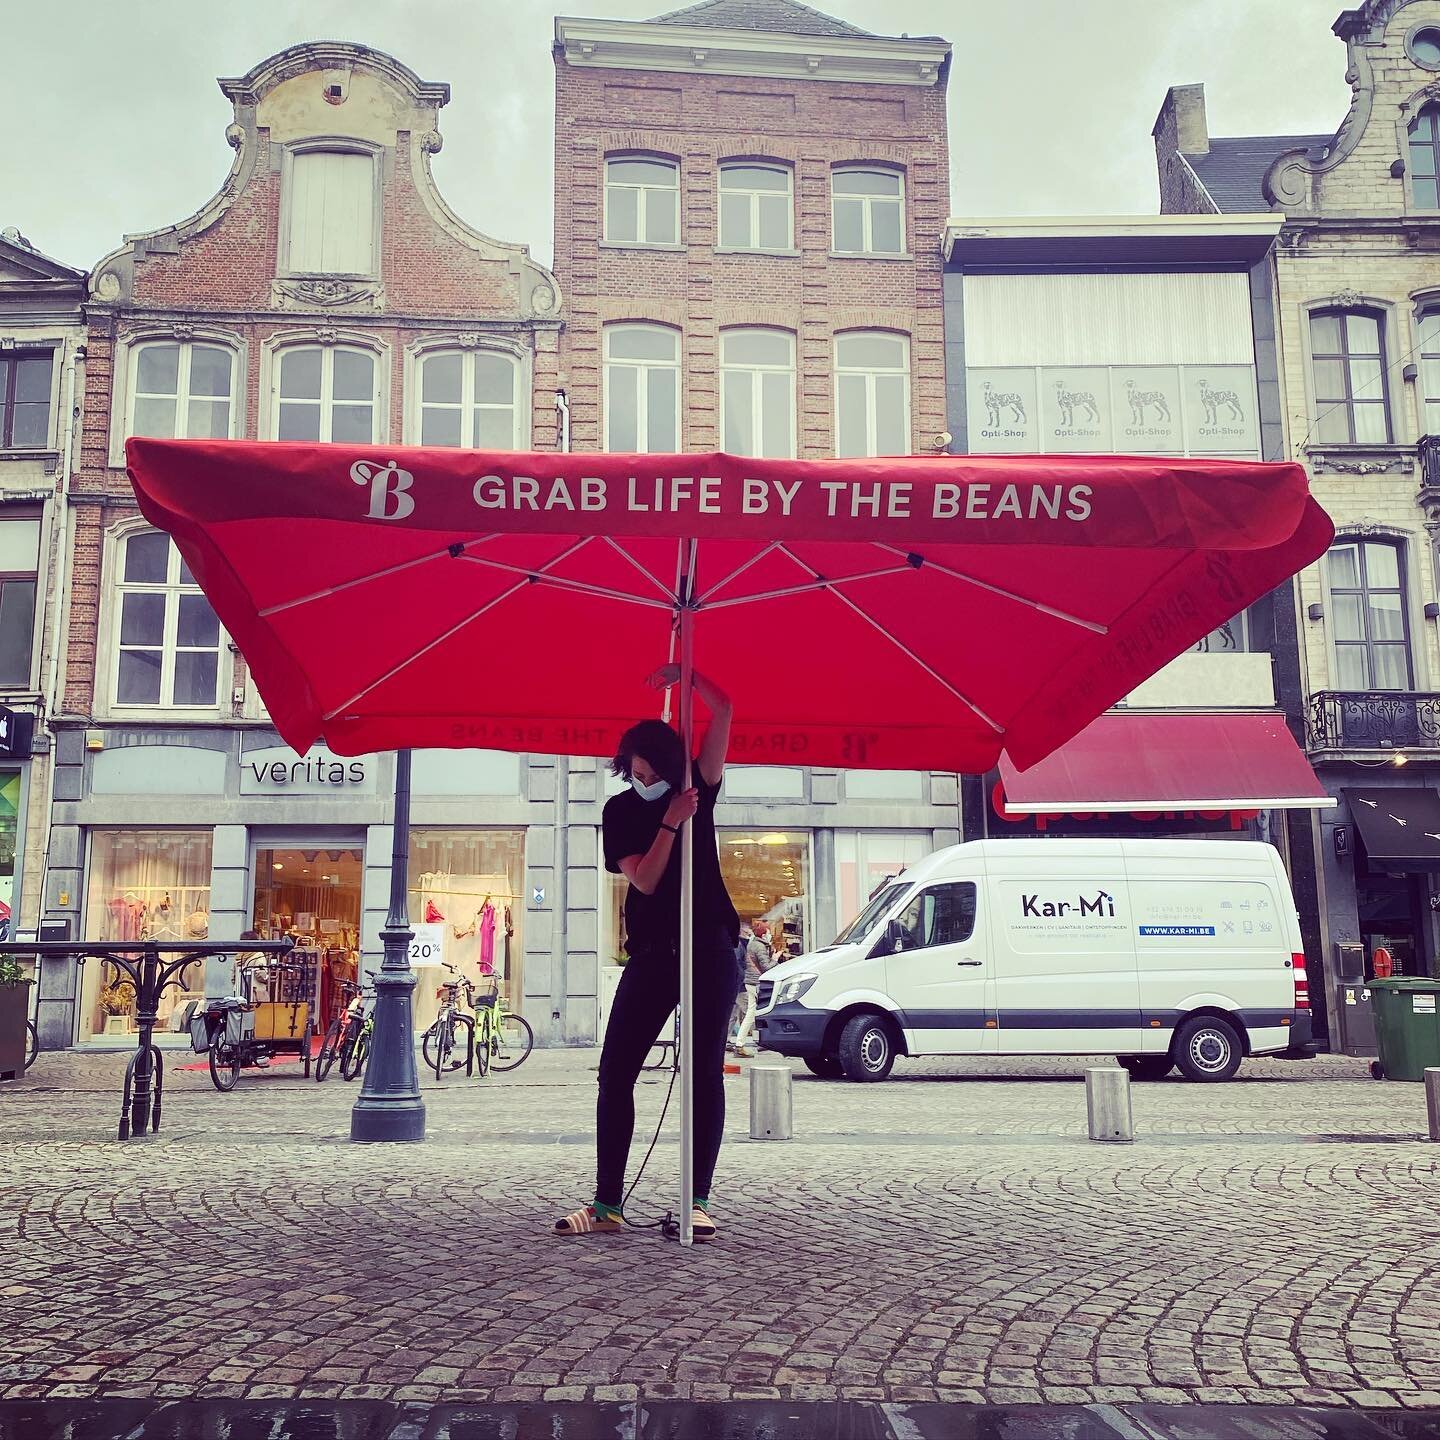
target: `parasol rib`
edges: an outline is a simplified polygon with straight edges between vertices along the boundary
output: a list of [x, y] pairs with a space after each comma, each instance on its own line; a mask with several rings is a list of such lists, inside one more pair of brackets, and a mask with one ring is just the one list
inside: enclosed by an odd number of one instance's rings
[[[570, 548], [558, 557], [539, 568], [519, 566], [466, 553], [458, 557], [472, 563], [523, 577], [527, 583], [537, 583], [613, 600], [669, 611], [674, 609], [674, 604], [649, 599], [630, 593], [546, 573], [548, 567], [575, 552], [579, 545]], [[586, 537], [582, 545], [597, 537]]]
[[778, 542], [772, 542], [757, 552], [699, 597], [698, 603], [703, 605], [751, 567], [765, 558], [778, 548]]
[[818, 591], [858, 581], [910, 573], [912, 567], [900, 566], [832, 578], [818, 579], [802, 584], [775, 590], [755, 593], [714, 602], [702, 608], [713, 611], [756, 602]]
[[675, 603], [675, 594], [670, 590], [639, 561], [612, 537], [607, 535], [601, 538], [654, 586], [666, 599], [668, 605], [673, 607]]

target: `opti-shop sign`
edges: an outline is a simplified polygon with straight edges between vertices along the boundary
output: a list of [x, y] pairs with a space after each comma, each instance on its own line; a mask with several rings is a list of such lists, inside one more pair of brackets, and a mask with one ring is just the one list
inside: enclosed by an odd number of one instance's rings
[[300, 755], [285, 746], [242, 752], [240, 767], [240, 791], [241, 795], [288, 794], [335, 795], [374, 792], [373, 759], [337, 756], [321, 746]]

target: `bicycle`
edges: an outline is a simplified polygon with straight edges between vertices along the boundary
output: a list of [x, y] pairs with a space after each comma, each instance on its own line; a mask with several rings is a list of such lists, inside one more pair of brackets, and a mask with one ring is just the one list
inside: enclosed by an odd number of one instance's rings
[[26, 1048], [23, 1069], [27, 1072], [34, 1063], [39, 1053], [39, 1044], [37, 1028], [33, 1022], [26, 1022]]
[[482, 1076], [490, 1071], [507, 1072], [514, 1070], [528, 1058], [534, 1043], [532, 1028], [524, 1018], [510, 1012], [496, 982], [492, 981], [492, 988], [489, 994], [480, 997], [476, 1009], [475, 1042], [479, 1051], [479, 1065]]
[[[475, 1058], [475, 1016], [459, 1005], [459, 991], [464, 988], [468, 1002], [473, 1006], [474, 985], [451, 966], [444, 965], [456, 978], [443, 983], [438, 992], [443, 1001], [439, 1014], [422, 1037], [422, 1052], [426, 1065], [435, 1071], [437, 1079], [442, 1078], [446, 1069], [459, 1069], [463, 1064], [468, 1073], [473, 1073]], [[464, 1029], [463, 1058], [455, 1058], [458, 1029]]]
[[318, 1083], [324, 1081], [338, 1058], [342, 1078], [348, 1081], [354, 1078], [363, 1068], [373, 1033], [373, 1007], [369, 1004], [375, 994], [352, 983], [344, 983], [341, 992], [346, 998], [345, 1006], [327, 1029], [315, 1066], [315, 1077]]

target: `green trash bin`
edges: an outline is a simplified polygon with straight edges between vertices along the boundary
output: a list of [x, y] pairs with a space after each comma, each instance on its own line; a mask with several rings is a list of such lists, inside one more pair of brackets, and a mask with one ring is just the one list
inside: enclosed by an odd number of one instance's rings
[[1426, 1067], [1440, 1067], [1440, 980], [1414, 977], [1393, 977], [1369, 981], [1379, 1057], [1370, 1067], [1373, 1078], [1423, 1082]]

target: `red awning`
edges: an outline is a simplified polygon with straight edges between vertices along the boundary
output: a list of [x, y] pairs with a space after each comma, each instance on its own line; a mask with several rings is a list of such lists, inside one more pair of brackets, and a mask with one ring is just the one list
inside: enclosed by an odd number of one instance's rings
[[1291, 735], [1281, 714], [1143, 713], [1107, 712], [1049, 757], [1021, 773], [1005, 754], [1000, 762], [1005, 808], [1015, 814], [1133, 813], [1321, 808], [1334, 805]]

